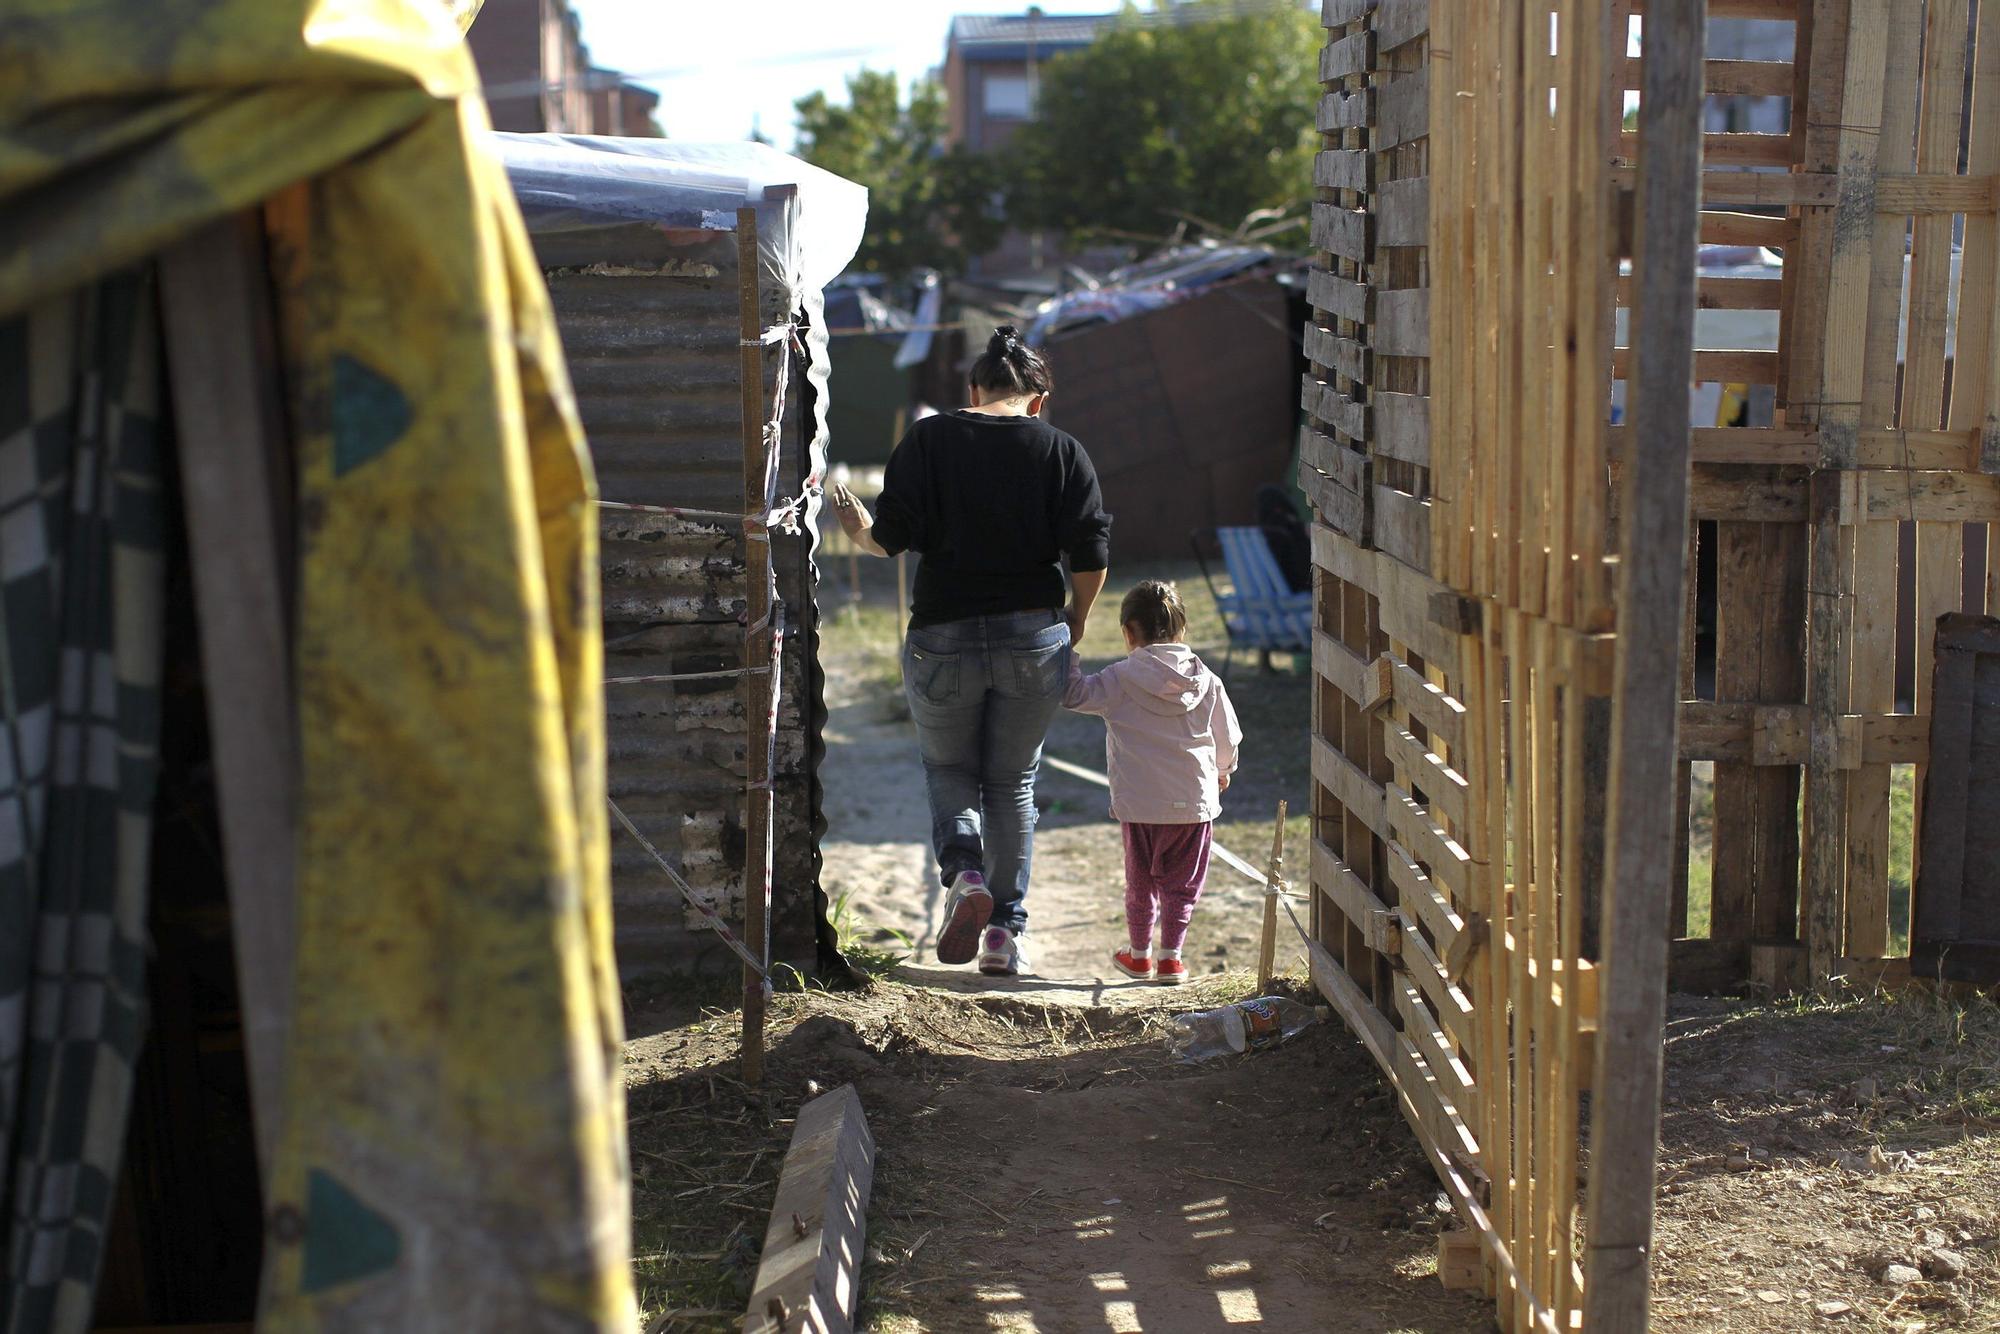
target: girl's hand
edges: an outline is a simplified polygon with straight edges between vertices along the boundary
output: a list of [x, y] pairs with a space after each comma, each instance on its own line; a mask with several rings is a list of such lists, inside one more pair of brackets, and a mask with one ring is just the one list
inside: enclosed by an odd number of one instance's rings
[[1218, 780], [1218, 791], [1225, 791], [1229, 788], [1231, 781], [1231, 776], [1228, 774], [1221, 774]]
[[855, 538], [872, 526], [872, 519], [865, 507], [844, 484], [835, 483], [830, 491], [835, 511], [843, 529], [849, 538]]

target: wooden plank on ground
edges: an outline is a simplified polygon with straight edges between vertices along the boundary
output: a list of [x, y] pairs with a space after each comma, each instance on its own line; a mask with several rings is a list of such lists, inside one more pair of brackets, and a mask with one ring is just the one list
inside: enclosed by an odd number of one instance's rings
[[784, 1162], [743, 1329], [744, 1334], [851, 1334], [858, 1302], [875, 1148], [858, 1094], [848, 1084], [803, 1104]]

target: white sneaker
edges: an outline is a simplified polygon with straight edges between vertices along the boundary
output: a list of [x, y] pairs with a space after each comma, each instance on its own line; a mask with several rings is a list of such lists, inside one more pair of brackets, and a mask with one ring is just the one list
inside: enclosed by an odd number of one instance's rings
[[971, 962], [977, 952], [981, 933], [991, 914], [992, 898], [980, 873], [966, 870], [953, 878], [945, 910], [945, 921], [938, 938], [936, 952], [938, 960], [949, 965]]
[[1003, 927], [989, 926], [984, 934], [978, 959], [980, 973], [992, 976], [1016, 976], [1029, 974], [1031, 969], [1021, 936]]

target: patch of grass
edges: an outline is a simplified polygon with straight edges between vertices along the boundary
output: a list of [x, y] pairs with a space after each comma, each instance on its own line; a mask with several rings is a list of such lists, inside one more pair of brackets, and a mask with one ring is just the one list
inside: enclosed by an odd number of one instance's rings
[[842, 893], [833, 898], [829, 906], [828, 920], [835, 932], [839, 950], [850, 964], [873, 977], [885, 978], [912, 956], [915, 946], [908, 934], [894, 927], [874, 925], [864, 921], [856, 909], [850, 894]]
[[903, 690], [897, 613], [892, 606], [864, 602], [848, 604], [821, 623], [822, 656], [840, 655], [853, 661], [868, 691], [898, 694]]

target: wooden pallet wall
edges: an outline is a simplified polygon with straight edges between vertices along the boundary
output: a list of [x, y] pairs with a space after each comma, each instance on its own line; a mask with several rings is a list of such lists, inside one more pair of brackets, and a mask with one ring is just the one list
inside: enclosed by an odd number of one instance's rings
[[[1612, 157], [1618, 110], [1607, 71], [1623, 16], [1583, 0], [1497, 8], [1370, 0], [1327, 0], [1318, 175], [1301, 483], [1314, 502], [1317, 621], [1312, 868], [1316, 981], [1396, 1083], [1405, 1113], [1484, 1254], [1484, 1272], [1508, 1329], [1568, 1329], [1582, 1303], [1583, 1255], [1577, 1248], [1579, 1097], [1586, 1084], [1601, 980], [1586, 947], [1586, 910], [1601, 874], [1602, 736], [1610, 678], [1606, 455], [1615, 259]], [[1546, 51], [1523, 35], [1553, 28], [1573, 36]]]
[[[1712, 681], [1696, 674], [1694, 635], [1686, 636], [1681, 757], [1714, 763], [1709, 937], [1676, 944], [1683, 980], [1692, 986], [1801, 985], [1836, 974], [1869, 979], [1906, 973], [1908, 909], [1889, 892], [1912, 868], [1891, 865], [1891, 766], [1913, 764], [1920, 789], [1928, 756], [1932, 636], [1940, 614], [1990, 605], [1990, 525], [2000, 517], [2000, 436], [1994, 429], [1995, 184], [2000, 169], [2000, 7], [1959, 0], [1713, 0], [1711, 16], [1791, 20], [1797, 33], [1792, 62], [1707, 61], [1708, 90], [1789, 97], [1789, 133], [1707, 135], [1702, 239], [1782, 248], [1782, 279], [1702, 278], [1703, 307], [1777, 312], [1778, 350], [1696, 349], [1699, 376], [1774, 385], [1778, 408], [1770, 427], [1698, 429], [1694, 435], [1693, 512], [1714, 573]], [[1675, 934], [1687, 935], [1684, 878]], [[1631, 60], [1621, 82], [1636, 89], [1639, 61]], [[1915, 687], [1899, 700], [1898, 677]]]
[[[1676, 941], [1679, 962], [1705, 963], [1709, 983], [1888, 976], [1891, 770], [1928, 761], [1931, 628], [1943, 612], [1995, 605], [2000, 514], [2000, 4], [1941, 0], [1708, 0], [1710, 41], [1742, 19], [1793, 23], [1793, 61], [1700, 60], [1699, 10], [1664, 0], [1512, 0], [1505, 6], [1323, 0], [1324, 49], [1301, 483], [1313, 502], [1316, 599], [1312, 908], [1314, 979], [1372, 1051], [1479, 1247], [1506, 1329], [1571, 1329], [1584, 1311], [1642, 1311], [1651, 1197], [1644, 1172], [1579, 1213], [1577, 1143], [1586, 1129], [1608, 1161], [1651, 1163], [1649, 1131], [1579, 1124], [1582, 1092], [1650, 1123], [1657, 1115], [1658, 976], [1641, 947], [1687, 933], [1691, 765], [1714, 763], [1712, 939]], [[1690, 238], [1782, 252], [1781, 278], [1686, 276], [1699, 310], [1773, 312], [1777, 347], [1705, 346], [1673, 272]], [[1769, 387], [1776, 406], [1769, 425], [1682, 429], [1681, 357], [1696, 380]], [[1700, 93], [1788, 97], [1786, 132], [1695, 134]], [[1656, 174], [1621, 113], [1649, 70], [1643, 31], [1653, 8], [1662, 36]], [[1672, 829], [1640, 819], [1640, 785], [1660, 812], [1679, 794], [1675, 888], [1620, 905], [1617, 883], [1669, 861]], [[1614, 630], [1668, 664], [1681, 625], [1680, 703], [1617, 650]], [[1609, 425], [1613, 383], [1645, 379], [1633, 424]], [[1896, 699], [1898, 624], [1903, 626], [1915, 698]], [[1696, 670], [1696, 625], [1714, 617], [1713, 671]], [[1642, 565], [1655, 607], [1613, 587]], [[1648, 281], [1660, 306], [1618, 327]], [[1646, 479], [1672, 481], [1665, 523]], [[1660, 763], [1621, 772], [1625, 746]]]

